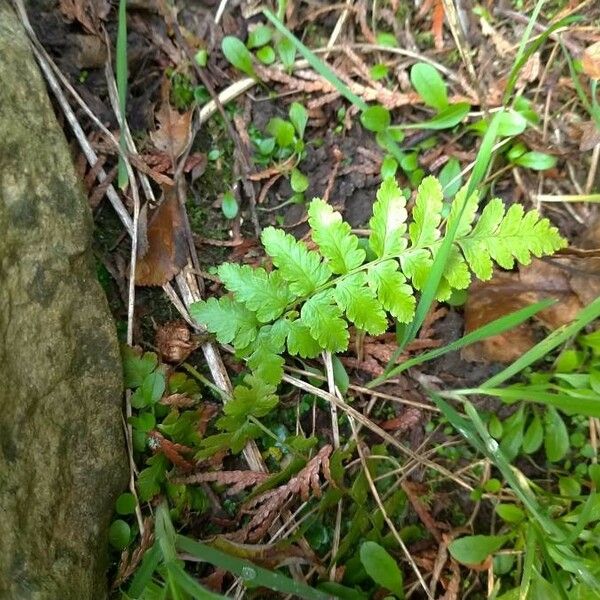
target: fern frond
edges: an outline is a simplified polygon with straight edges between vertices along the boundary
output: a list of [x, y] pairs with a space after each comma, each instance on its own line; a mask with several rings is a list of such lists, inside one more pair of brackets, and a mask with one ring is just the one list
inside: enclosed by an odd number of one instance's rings
[[308, 211], [309, 219], [309, 224], [312, 230], [311, 237], [318, 246], [332, 272], [336, 274], [344, 274], [358, 267], [364, 262], [366, 255], [365, 251], [358, 246], [359, 242], [357, 237], [351, 233], [351, 226], [343, 220], [341, 214], [333, 209], [329, 204], [320, 199], [315, 198], [311, 203]]
[[525, 265], [530, 264], [532, 255], [539, 258], [566, 246], [566, 241], [560, 235], [557, 229], [545, 218], [541, 218], [538, 212], [534, 210], [525, 213], [522, 205], [514, 204], [506, 212], [501, 199], [495, 198], [486, 205], [477, 224], [466, 238], [457, 240], [471, 269], [482, 280], [490, 279], [493, 271], [493, 261], [505, 269], [512, 269], [516, 261]]
[[384, 309], [392, 314], [399, 322], [408, 323], [412, 320], [415, 311], [416, 303], [413, 293], [412, 287], [406, 283], [406, 277], [400, 272], [398, 263], [394, 260], [388, 260], [375, 264], [369, 268], [367, 275], [369, 284], [374, 290]]
[[[313, 199], [308, 211], [312, 237], [320, 252], [311, 251], [292, 236], [270, 226], [263, 231], [262, 242], [275, 267], [270, 273], [261, 268], [224, 264], [218, 269], [221, 280], [234, 297], [197, 303], [191, 307], [191, 315], [215, 334], [220, 342], [233, 344], [239, 356], [245, 358], [255, 377], [275, 385], [282, 379], [284, 359], [280, 356], [284, 351], [305, 358], [315, 357], [322, 351], [341, 352], [348, 348], [349, 324], [376, 336], [388, 328], [388, 312], [401, 323], [410, 323], [414, 317], [416, 302], [413, 291], [423, 289], [443, 240], [442, 232], [452, 229], [456, 233], [436, 296], [441, 300], [449, 298], [453, 290], [468, 288], [473, 274], [484, 281], [492, 276], [494, 264], [510, 269], [517, 262], [528, 265], [532, 256], [539, 257], [553, 252], [567, 244], [554, 226], [535, 211], [525, 212], [521, 205], [513, 205], [506, 211], [501, 200], [493, 199], [485, 207], [477, 220], [478, 197], [475, 193], [466, 199], [466, 188], [461, 189], [454, 200], [444, 227], [442, 221], [443, 194], [439, 181], [427, 176], [418, 188], [411, 223], [407, 229], [406, 201], [395, 180], [386, 178], [379, 189], [370, 222], [369, 245], [375, 255], [374, 261], [366, 262], [366, 254], [350, 227], [332, 207], [320, 199]], [[228, 443], [239, 443], [253, 429], [246, 422], [244, 432], [229, 433]]]
[[285, 281], [288, 282], [290, 291], [297, 296], [308, 296], [327, 281], [332, 275], [330, 268], [323, 262], [317, 252], [309, 251], [304, 244], [296, 240], [293, 236], [273, 227], [267, 227], [262, 233], [261, 239], [267, 254], [271, 257], [274, 264]]

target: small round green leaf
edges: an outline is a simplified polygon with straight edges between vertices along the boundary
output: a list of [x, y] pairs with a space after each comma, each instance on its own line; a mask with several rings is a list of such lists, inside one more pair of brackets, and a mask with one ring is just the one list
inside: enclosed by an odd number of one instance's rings
[[395, 158], [391, 154], [387, 154], [384, 158], [382, 162], [381, 169], [381, 176], [384, 180], [389, 177], [394, 177], [396, 173], [398, 167], [398, 163]]
[[439, 180], [443, 190], [444, 197], [447, 199], [454, 197], [462, 185], [462, 180], [460, 164], [456, 158], [450, 158], [441, 170], [439, 174]]
[[335, 383], [342, 395], [346, 394], [349, 388], [350, 380], [347, 372], [343, 364], [337, 355], [333, 355], [332, 358], [333, 374]]
[[377, 44], [382, 46], [389, 47], [397, 47], [398, 43], [396, 37], [392, 33], [384, 32], [379, 32], [376, 37]]
[[255, 28], [249, 32], [247, 41], [246, 45], [249, 49], [258, 48], [264, 46], [270, 42], [272, 38], [273, 32], [271, 28], [265, 25], [260, 25]]
[[563, 420], [557, 410], [553, 407], [549, 406], [546, 411], [545, 418], [545, 428], [544, 445], [548, 461], [552, 462], [556, 462], [564, 458], [569, 448], [569, 437], [567, 429]]
[[476, 565], [482, 563], [490, 555], [500, 549], [507, 539], [507, 536], [483, 535], [476, 535], [472, 536], [466, 536], [453, 541], [449, 546], [450, 555], [458, 561], [466, 565]]
[[208, 53], [206, 49], [199, 49], [195, 55], [194, 59], [197, 65], [201, 67], [205, 67], [207, 63], [208, 57]]
[[265, 65], [269, 65], [275, 62], [276, 57], [275, 52], [271, 46], [262, 46], [256, 53], [257, 58]]
[[308, 121], [308, 113], [305, 107], [301, 104], [297, 102], [293, 102], [289, 109], [289, 117], [291, 122], [296, 130], [300, 139], [302, 139], [304, 136], [306, 125]]
[[517, 523], [521, 521], [525, 518], [525, 514], [523, 510], [519, 507], [513, 504], [500, 504], [495, 507], [496, 512], [505, 522], [510, 523]]
[[364, 110], [361, 115], [360, 119], [363, 126], [370, 131], [379, 132], [385, 131], [391, 125], [391, 116], [389, 111], [380, 105], [373, 105]]
[[537, 171], [546, 170], [554, 167], [557, 162], [557, 158], [548, 154], [536, 151], [529, 151], [519, 157], [514, 161], [517, 165]]
[[133, 494], [129, 493], [124, 493], [119, 496], [116, 502], [116, 513], [123, 515], [133, 514], [135, 511], [136, 503], [135, 498]]
[[362, 544], [360, 548], [360, 560], [368, 575], [379, 585], [393, 592], [400, 598], [404, 598], [403, 579], [403, 574], [396, 562], [384, 548], [375, 542], [367, 541]]
[[295, 59], [296, 52], [296, 48], [293, 42], [287, 38], [282, 36], [275, 43], [275, 47], [278, 54], [285, 68], [289, 71], [293, 67]]
[[431, 65], [424, 63], [417, 63], [412, 68], [410, 73], [411, 83], [426, 104], [440, 111], [448, 106], [447, 90], [444, 82], [438, 71]]
[[116, 550], [122, 550], [128, 545], [131, 534], [130, 526], [124, 521], [120, 519], [116, 519], [111, 525], [109, 529], [109, 542]]
[[531, 454], [536, 452], [541, 446], [543, 442], [543, 437], [544, 435], [542, 421], [538, 415], [536, 414], [527, 428], [523, 437], [522, 448], [526, 454]]
[[252, 77], [255, 76], [251, 54], [241, 40], [233, 36], [227, 36], [223, 38], [222, 45], [222, 52], [225, 57], [234, 67]]
[[526, 129], [527, 123], [526, 119], [519, 113], [513, 110], [502, 111], [499, 117], [498, 126], [498, 135], [507, 137], [521, 134]]
[[301, 193], [305, 192], [309, 185], [309, 181], [307, 177], [298, 169], [294, 168], [291, 173], [290, 184], [293, 191], [297, 193]]
[[266, 129], [269, 134], [275, 137], [277, 144], [282, 148], [292, 146], [294, 142], [295, 130], [293, 125], [288, 121], [284, 120], [279, 117], [273, 117], [268, 123]]
[[226, 192], [223, 196], [221, 204], [221, 208], [224, 215], [228, 219], [233, 219], [237, 216], [239, 208], [236, 198], [232, 192]]
[[384, 64], [376, 64], [371, 68], [370, 73], [371, 78], [376, 81], [380, 80], [388, 76], [389, 68]]

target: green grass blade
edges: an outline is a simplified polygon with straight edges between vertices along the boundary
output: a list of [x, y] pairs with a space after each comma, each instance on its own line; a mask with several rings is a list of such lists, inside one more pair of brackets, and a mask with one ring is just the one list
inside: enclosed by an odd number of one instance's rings
[[269, 21], [273, 24], [277, 31], [294, 44], [297, 50], [308, 62], [313, 69], [327, 80], [332, 85], [348, 100], [362, 110], [366, 109], [368, 105], [364, 100], [352, 92], [349, 87], [336, 76], [331, 69], [306, 46], [288, 30], [282, 22], [269, 9], [263, 9], [263, 13]]
[[[119, 109], [121, 118], [120, 127], [120, 137], [119, 141], [122, 154], [127, 152], [125, 133], [127, 85], [128, 76], [127, 53], [127, 11], [126, 6], [127, 0], [119, 0], [118, 25], [116, 46], [116, 82], [118, 95]], [[122, 156], [119, 156], [118, 167], [118, 185], [122, 189], [128, 184], [128, 175], [125, 163]]]
[[503, 99], [503, 105], [507, 104], [516, 85], [519, 73], [529, 59], [545, 42], [555, 31], [580, 20], [581, 18], [577, 16], [566, 17], [560, 20], [549, 27], [533, 42], [525, 49], [521, 51], [529, 38], [534, 25], [544, 0], [540, 0], [536, 6], [524, 35], [521, 41], [521, 46], [509, 75], [507, 84]]
[[196, 558], [228, 571], [236, 575], [251, 581], [253, 585], [263, 586], [281, 593], [288, 594], [308, 600], [328, 600], [331, 596], [302, 583], [291, 579], [279, 573], [259, 567], [248, 561], [229, 555], [207, 545], [183, 536], [177, 535], [177, 546], [179, 550], [188, 553]]
[[174, 562], [169, 562], [165, 566], [172, 583], [196, 600], [226, 600], [226, 596], [212, 592], [201, 585], [182, 568], [181, 564]]
[[[398, 354], [390, 361], [392, 365], [409, 342], [414, 340], [434, 300], [451, 252], [453, 244], [467, 200], [475, 190], [485, 175], [491, 160], [493, 152], [493, 148], [497, 135], [501, 111], [498, 111], [494, 116], [484, 136], [476, 158], [475, 165], [467, 186], [467, 191], [458, 217], [454, 222], [452, 227], [446, 232], [438, 253], [437, 253], [423, 289], [415, 312], [415, 316], [411, 324], [407, 327], [397, 350]], [[391, 366], [388, 362], [386, 370]]]
[[501, 372], [495, 375], [478, 387], [482, 388], [494, 388], [510, 378], [538, 360], [544, 357], [555, 348], [562, 344], [575, 335], [588, 324], [600, 316], [600, 296], [580, 311], [574, 322], [567, 326], [563, 326], [553, 332]]
[[460, 350], [464, 347], [502, 333], [519, 325], [539, 312], [554, 304], [555, 300], [547, 299], [534, 304], [494, 320], [471, 332], [459, 339], [443, 347], [426, 352], [406, 361], [368, 383], [366, 387], [373, 388], [380, 385], [388, 379], [397, 375], [410, 368], [439, 357], [449, 352]]
[[515, 386], [504, 388], [494, 388], [484, 387], [461, 390], [457, 390], [456, 393], [462, 395], [479, 395], [484, 394], [490, 396], [498, 397], [510, 403], [518, 401], [533, 402], [556, 407], [569, 414], [576, 413], [583, 416], [600, 418], [600, 398], [596, 399], [586, 396], [577, 394], [575, 390], [568, 393], [553, 393], [549, 391], [534, 388], [533, 386]]
[[[266, 17], [274, 26], [280, 34], [286, 37], [296, 48], [299, 53], [305, 58], [312, 68], [329, 82], [343, 96], [362, 111], [368, 108], [369, 105], [360, 97], [352, 92], [348, 86], [336, 76], [323, 60], [318, 57], [294, 35], [285, 26], [280, 19], [267, 9], [263, 9], [263, 13]], [[383, 131], [382, 137], [387, 151], [391, 153], [398, 161], [402, 161], [403, 155], [401, 148], [392, 137], [389, 131]]]
[[152, 579], [154, 573], [160, 563], [162, 558], [158, 544], [156, 543], [144, 553], [141, 563], [136, 570], [133, 578], [127, 591], [127, 595], [132, 598], [138, 598]]

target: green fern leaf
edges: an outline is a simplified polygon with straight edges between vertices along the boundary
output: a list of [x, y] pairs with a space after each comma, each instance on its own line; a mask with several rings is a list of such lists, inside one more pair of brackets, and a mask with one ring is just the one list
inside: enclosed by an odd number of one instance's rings
[[413, 319], [416, 305], [412, 287], [406, 283], [406, 277], [398, 270], [400, 265], [394, 260], [389, 260], [374, 264], [369, 268], [367, 276], [370, 285], [375, 291], [379, 300], [385, 309], [393, 315], [399, 322], [408, 323]]
[[493, 272], [493, 264], [489, 252], [487, 242], [495, 233], [504, 215], [504, 207], [503, 203], [499, 198], [495, 198], [486, 205], [478, 221], [472, 231], [469, 237], [457, 240], [470, 267], [474, 273], [480, 280], [485, 281], [491, 279]]
[[[465, 260], [456, 246], [452, 246], [444, 271], [444, 278], [448, 284], [449, 288], [456, 289], [466, 289], [469, 285], [471, 281], [471, 275], [469, 269]], [[438, 297], [440, 299], [447, 299], [446, 292], [442, 298]], [[447, 293], [451, 293], [450, 289]]]
[[344, 274], [358, 267], [364, 262], [366, 255], [365, 251], [358, 247], [358, 238], [352, 234], [350, 225], [343, 220], [339, 212], [333, 210], [331, 206], [323, 200], [316, 198], [311, 203], [308, 212], [310, 225], [312, 229], [311, 237], [318, 246], [333, 273]]
[[377, 193], [377, 200], [373, 206], [373, 215], [369, 222], [371, 233], [369, 239], [370, 247], [378, 258], [400, 254], [407, 246], [407, 240], [403, 237], [406, 232], [406, 221], [407, 217], [406, 200], [394, 178], [390, 178], [384, 180]]
[[318, 342], [311, 335], [308, 327], [299, 319], [290, 323], [290, 327], [287, 340], [288, 352], [293, 356], [298, 355], [303, 358], [313, 358], [318, 356], [321, 352], [321, 348]]
[[284, 359], [280, 356], [284, 349], [285, 345], [285, 340], [289, 331], [289, 322], [284, 319], [280, 319], [274, 323], [261, 327], [253, 347], [253, 351], [247, 359], [247, 364], [256, 376], [260, 378], [264, 381], [271, 384], [276, 384], [281, 381], [283, 374]]
[[246, 265], [241, 266], [233, 263], [222, 263], [218, 270], [219, 277], [228, 290], [232, 292], [236, 300], [244, 304], [249, 309], [256, 312], [257, 319], [261, 322], [269, 322], [279, 317], [294, 298], [278, 272], [267, 273], [263, 268], [252, 268]]
[[272, 259], [274, 265], [278, 268], [281, 275], [289, 284], [290, 291], [297, 296], [305, 296], [309, 295], [325, 283], [332, 275], [330, 268], [322, 262], [318, 253], [307, 249], [305, 245], [296, 240], [293, 236], [273, 227], [267, 227], [262, 234], [261, 239], [267, 253]]
[[270, 385], [261, 378], [254, 375], [248, 375], [244, 377], [244, 384], [236, 386], [233, 391], [232, 399], [224, 405], [223, 411], [225, 416], [217, 420], [216, 425], [220, 430], [233, 431], [241, 427], [245, 423], [248, 416], [261, 417], [269, 413], [278, 404], [278, 398], [275, 393], [276, 389], [274, 385]]
[[433, 244], [439, 237], [439, 233], [438, 228], [441, 221], [441, 211], [443, 204], [443, 195], [442, 188], [438, 180], [432, 176], [424, 178], [419, 186], [412, 214], [413, 221], [409, 227], [409, 235], [413, 247], [423, 247]]
[[224, 296], [218, 300], [210, 297], [207, 301], [200, 301], [190, 305], [190, 314], [195, 321], [205, 326], [208, 331], [214, 334], [220, 343], [233, 343], [238, 349], [249, 345], [256, 338], [258, 323], [254, 313], [228, 296]]
[[455, 240], [467, 236], [471, 230], [471, 226], [477, 213], [479, 198], [477, 193], [474, 191], [466, 202], [465, 201], [467, 186], [463, 186], [457, 193], [452, 203], [446, 226], [446, 231], [449, 231], [460, 216], [460, 221], [455, 234]]
[[431, 253], [429, 249], [417, 249], [403, 253], [400, 257], [400, 262], [402, 271], [406, 277], [410, 279], [414, 288], [420, 290], [424, 285], [432, 265]]
[[497, 198], [492, 200], [486, 205], [478, 222], [469, 235], [458, 242], [469, 265], [478, 278], [485, 280], [491, 278], [493, 270], [492, 260], [505, 269], [512, 269], [516, 260], [525, 265], [530, 264], [532, 255], [538, 257], [551, 253], [565, 246], [566, 242], [560, 235], [557, 229], [545, 218], [541, 218], [535, 209], [526, 213], [521, 205], [513, 204], [506, 213], [502, 201]]
[[342, 311], [334, 301], [332, 290], [327, 290], [312, 296], [301, 308], [301, 320], [309, 329], [311, 336], [318, 341], [322, 348], [334, 352], [340, 352], [347, 349], [349, 336], [346, 323], [342, 317]]
[[334, 297], [339, 306], [344, 310], [349, 320], [359, 328], [373, 335], [379, 335], [387, 329], [388, 323], [385, 313], [373, 290], [367, 286], [367, 279], [365, 274], [360, 272], [340, 280], [334, 289]]

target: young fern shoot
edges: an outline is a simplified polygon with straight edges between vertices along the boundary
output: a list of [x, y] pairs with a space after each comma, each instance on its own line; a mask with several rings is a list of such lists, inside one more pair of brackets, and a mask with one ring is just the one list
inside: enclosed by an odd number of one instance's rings
[[264, 229], [261, 241], [273, 265], [272, 271], [229, 263], [222, 264], [217, 271], [230, 296], [198, 302], [191, 306], [191, 316], [214, 334], [219, 342], [233, 344], [237, 354], [245, 360], [255, 376], [270, 384], [280, 383], [283, 373], [283, 352], [305, 358], [317, 357], [321, 351], [342, 352], [348, 348], [349, 324], [374, 336], [387, 330], [389, 314], [401, 323], [410, 323], [415, 313], [415, 291], [422, 290], [445, 232], [460, 218], [452, 251], [437, 293], [438, 300], [447, 300], [454, 289], [467, 289], [473, 275], [482, 280], [491, 279], [494, 264], [509, 270], [517, 263], [526, 265], [535, 257], [548, 255], [567, 245], [556, 228], [534, 210], [526, 213], [521, 205], [515, 203], [507, 211], [500, 199], [493, 199], [486, 205], [477, 220], [478, 196], [475, 192], [467, 199], [465, 187], [457, 193], [444, 224], [442, 219], [443, 197], [441, 186], [436, 177], [424, 178], [418, 189], [411, 222], [407, 223], [406, 199], [393, 178], [385, 179], [379, 188], [369, 224], [371, 232], [365, 247], [351, 231], [351, 227], [329, 204], [317, 198], [311, 202], [308, 212], [312, 238], [319, 250], [313, 251], [284, 231], [271, 227]]

